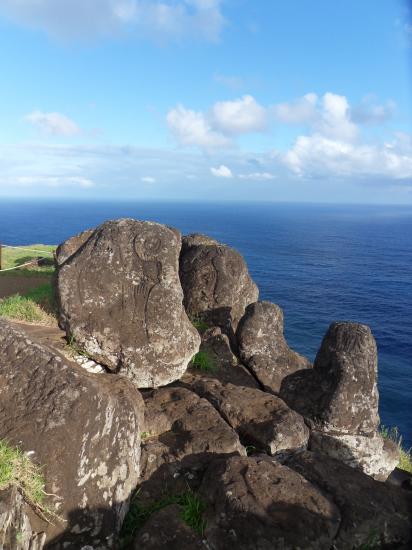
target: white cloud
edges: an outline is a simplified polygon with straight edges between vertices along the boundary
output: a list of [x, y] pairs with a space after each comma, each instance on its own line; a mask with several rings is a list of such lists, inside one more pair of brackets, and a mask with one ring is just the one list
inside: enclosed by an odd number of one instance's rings
[[24, 187], [31, 187], [42, 186], [50, 188], [63, 188], [72, 187], [89, 188], [94, 187], [95, 183], [89, 178], [76, 176], [63, 176], [33, 175], [29, 176], [25, 175], [26, 176], [2, 177], [0, 179], [0, 185], [5, 185]]
[[170, 130], [183, 145], [194, 145], [208, 149], [230, 145], [230, 140], [222, 134], [212, 129], [208, 121], [203, 113], [187, 109], [180, 105], [167, 113], [167, 122]]
[[225, 22], [221, 9], [221, 0], [2, 0], [0, 7], [0, 14], [7, 16], [18, 23], [42, 30], [59, 39], [92, 39], [99, 36], [110, 35], [126, 30], [155, 39], [180, 38], [188, 35], [193, 37], [214, 41], [218, 39]]
[[49, 135], [60, 136], [72, 136], [80, 134], [81, 131], [75, 122], [68, 117], [60, 113], [54, 112], [50, 112], [34, 111], [26, 116], [25, 119], [35, 127], [42, 132]]
[[276, 179], [276, 175], [273, 174], [268, 172], [252, 172], [254, 173], [243, 174], [239, 174], [238, 178], [242, 179], [249, 180], [255, 180], [266, 181]]
[[318, 96], [313, 93], [309, 93], [304, 96], [291, 102], [281, 103], [274, 106], [273, 109], [275, 116], [279, 121], [290, 124], [298, 124], [307, 123], [313, 120], [316, 116], [316, 108], [318, 101]]
[[141, 181], [145, 183], [155, 183], [157, 181], [156, 178], [155, 178], [151, 176], [143, 176], [142, 178], [141, 176]]
[[237, 89], [241, 88], [244, 84], [242, 77], [221, 74], [217, 72], [214, 76], [214, 80], [218, 83], [229, 88], [234, 90]]
[[368, 95], [357, 105], [351, 108], [350, 112], [352, 121], [358, 124], [371, 125], [377, 125], [385, 122], [392, 117], [396, 109], [396, 104], [393, 100], [389, 100], [382, 104], [378, 103], [373, 95]]
[[251, 95], [246, 95], [241, 98], [231, 101], [226, 101], [218, 102], [213, 105], [211, 115], [214, 125], [223, 132], [229, 134], [237, 134], [248, 133], [262, 130], [266, 127], [267, 121], [267, 116], [266, 109], [259, 105]]
[[216, 177], [227, 178], [232, 178], [233, 176], [232, 171], [228, 167], [224, 165], [221, 165], [217, 168], [211, 167], [210, 170], [212, 174]]

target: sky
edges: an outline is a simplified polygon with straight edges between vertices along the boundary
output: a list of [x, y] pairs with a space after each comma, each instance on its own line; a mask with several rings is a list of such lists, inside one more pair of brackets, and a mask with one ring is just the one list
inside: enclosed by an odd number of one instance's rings
[[212, 200], [281, 201], [351, 203], [412, 204], [412, 4], [404, 0], [140, 0], [0, 0], [0, 197], [64, 197], [84, 199]]

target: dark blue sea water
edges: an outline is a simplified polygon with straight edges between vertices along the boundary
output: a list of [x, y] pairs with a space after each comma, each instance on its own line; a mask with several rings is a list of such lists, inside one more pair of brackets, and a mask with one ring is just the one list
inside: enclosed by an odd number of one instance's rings
[[238, 249], [244, 256], [254, 279], [260, 287], [261, 297], [279, 304], [285, 311], [285, 330], [288, 341], [293, 348], [313, 359], [329, 323], [334, 320], [353, 320], [370, 324], [378, 344], [379, 362], [380, 413], [384, 425], [399, 427], [407, 446], [412, 446], [412, 207], [302, 205], [290, 204], [247, 204], [243, 203], [209, 204], [113, 202], [25, 202], [0, 199], [0, 241], [8, 244], [59, 243], [71, 235], [109, 219], [125, 217], [153, 220], [175, 226], [184, 233], [203, 232]]

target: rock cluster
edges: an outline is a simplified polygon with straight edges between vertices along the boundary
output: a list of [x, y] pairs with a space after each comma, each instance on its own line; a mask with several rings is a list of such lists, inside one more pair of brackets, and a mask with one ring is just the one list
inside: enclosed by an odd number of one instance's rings
[[258, 291], [239, 252], [204, 235], [181, 236], [177, 230], [153, 223], [127, 219], [107, 222], [66, 241], [57, 249], [55, 282], [61, 328], [88, 358], [68, 359], [49, 334], [0, 320], [0, 438], [28, 453], [33, 461], [44, 467], [48, 508], [59, 518], [51, 524], [23, 498], [25, 493], [13, 486], [0, 489], [0, 547], [6, 550], [123, 549], [222, 550], [233, 547], [241, 550], [346, 549], [371, 547], [408, 548], [411, 541], [412, 492], [385, 481], [398, 461], [398, 449], [379, 436], [376, 344], [368, 327], [354, 323], [332, 323], [313, 363], [288, 347], [283, 332], [283, 312], [277, 305], [258, 301]]

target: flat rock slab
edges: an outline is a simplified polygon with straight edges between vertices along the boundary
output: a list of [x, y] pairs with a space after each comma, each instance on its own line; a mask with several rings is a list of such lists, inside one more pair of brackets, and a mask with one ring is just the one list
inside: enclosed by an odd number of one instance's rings
[[110, 375], [92, 375], [31, 339], [25, 332], [0, 319], [0, 437], [28, 452], [35, 463], [42, 465], [46, 484], [46, 492], [50, 494], [47, 505], [66, 522], [57, 522], [53, 525], [43, 524], [50, 549], [77, 548], [88, 544], [97, 549], [112, 548], [128, 507], [128, 500], [137, 483], [140, 463], [140, 435], [143, 418], [143, 403], [140, 393], [127, 379]]
[[287, 550], [303, 549], [330, 550], [341, 520], [339, 511], [332, 501], [325, 497], [322, 491], [291, 469], [274, 462], [260, 461], [252, 457], [233, 457], [212, 462], [205, 474], [200, 490], [200, 495], [208, 503], [206, 537], [212, 548], [218, 550], [233, 548], [244, 550], [272, 550], [276, 548]]
[[307, 451], [302, 453], [298, 453], [287, 461], [287, 465], [303, 476], [322, 491], [327, 496], [334, 501], [340, 510], [342, 521], [333, 545], [338, 550], [351, 550], [355, 548], [409, 548], [408, 543], [412, 542], [411, 536], [412, 518], [412, 495], [407, 491], [376, 481], [369, 476], [327, 456]]
[[181, 237], [178, 231], [157, 223], [136, 221], [131, 219], [122, 219], [105, 223], [89, 235], [80, 235], [75, 242], [81, 246], [73, 253], [73, 242], [61, 245], [57, 254], [58, 262], [63, 258], [63, 263], [58, 263], [56, 285], [60, 308], [60, 325], [92, 359], [113, 371], [127, 376], [139, 389], [165, 385], [177, 379], [184, 373], [190, 360], [199, 348], [200, 338], [187, 316], [183, 307], [183, 294], [179, 279], [179, 256], [181, 245]]
[[235, 431], [226, 423], [215, 409], [206, 399], [202, 399], [192, 392], [184, 388], [163, 388], [154, 391], [145, 396], [145, 432], [142, 447], [142, 479], [147, 480], [166, 463], [178, 472], [181, 463], [185, 458], [192, 459], [193, 465], [200, 464], [212, 454], [228, 454], [233, 453], [246, 454]]
[[240, 358], [254, 374], [261, 384], [267, 390], [278, 394], [283, 379], [297, 370], [305, 369], [311, 366], [309, 360], [290, 349], [284, 337], [284, 330], [283, 313], [280, 307], [269, 302], [262, 301], [253, 303], [247, 306], [245, 313], [238, 326], [236, 334]]
[[222, 384], [216, 380], [209, 380], [201, 379], [193, 384], [193, 390], [201, 396], [206, 398], [219, 412], [232, 428], [236, 430], [243, 444], [255, 446], [257, 449], [273, 455], [293, 449], [306, 448], [309, 436], [309, 430], [305, 424], [302, 416], [292, 410], [279, 398], [254, 388], [243, 387], [230, 384]]

